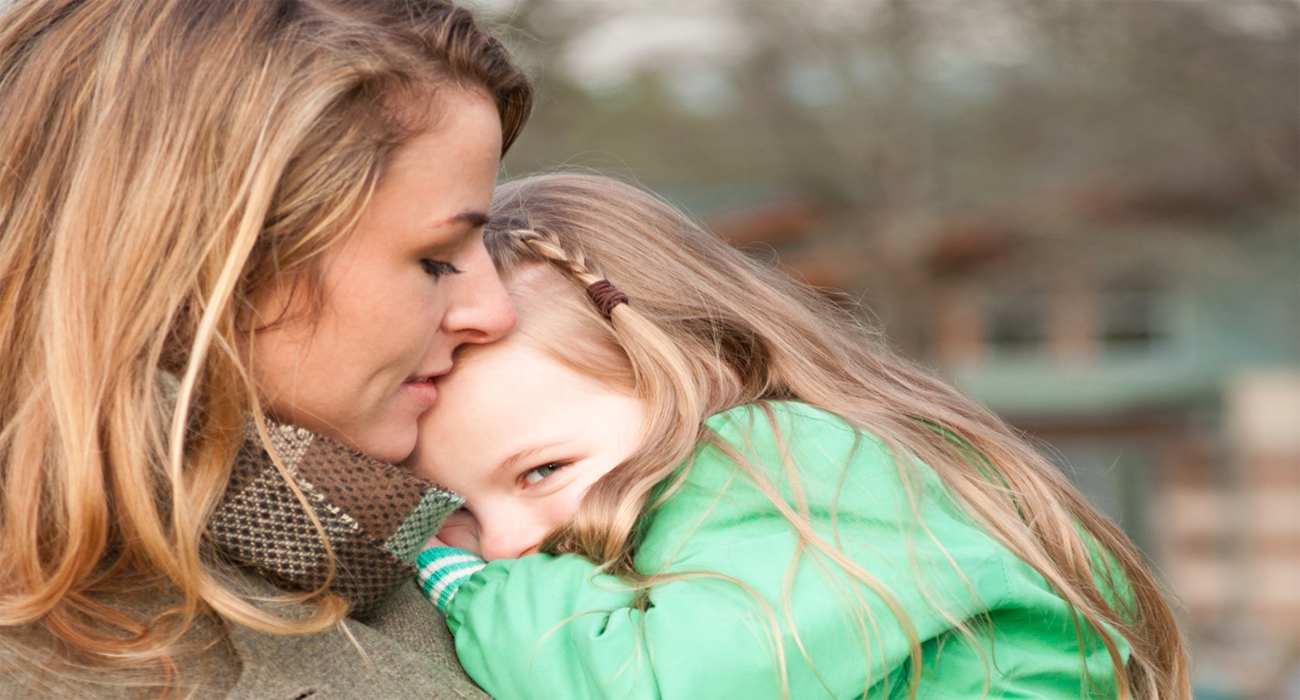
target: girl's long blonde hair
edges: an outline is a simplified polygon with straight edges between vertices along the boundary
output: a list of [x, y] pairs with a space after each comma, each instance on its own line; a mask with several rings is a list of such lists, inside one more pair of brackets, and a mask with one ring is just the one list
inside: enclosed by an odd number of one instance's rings
[[[0, 413], [0, 628], [36, 625], [80, 663], [103, 666], [163, 665], [196, 614], [213, 612], [234, 623], [281, 634], [320, 630], [339, 619], [345, 604], [327, 597], [311, 620], [286, 620], [253, 605], [212, 573], [201, 546], [206, 518], [222, 493], [249, 414], [258, 414], [256, 392], [240, 351], [253, 300], [282, 275], [301, 273], [315, 295], [322, 252], [346, 236], [382, 175], [385, 159], [421, 125], [401, 122], [399, 105], [426, 104], [436, 124], [439, 90], [478, 90], [496, 102], [508, 147], [531, 110], [531, 87], [501, 45], [477, 27], [469, 13], [441, 0], [19, 0], [0, 15]], [[108, 606], [106, 595], [120, 592], [139, 602], [142, 590], [171, 592], [181, 603], [147, 619]]]
[[[1092, 631], [1110, 625], [1132, 645], [1126, 669], [1117, 669], [1118, 690], [1123, 697], [1180, 700], [1190, 696], [1183, 642], [1171, 611], [1140, 553], [1120, 530], [1089, 506], [1064, 476], [994, 414], [947, 383], [893, 354], [879, 335], [816, 292], [752, 261], [653, 196], [616, 181], [585, 175], [556, 174], [531, 177], [499, 187], [489, 230], [489, 246], [507, 276], [524, 266], [546, 261], [568, 274], [547, 284], [545, 275], [528, 275], [514, 296], [527, 340], [553, 351], [576, 370], [631, 387], [649, 404], [649, 436], [639, 452], [592, 487], [574, 518], [546, 541], [552, 551], [574, 551], [633, 581], [646, 581], [632, 566], [638, 517], [654, 505], [655, 489], [693, 454], [705, 416], [747, 403], [791, 398], [833, 412], [887, 441], [899, 455], [913, 455], [937, 473], [974, 520], [1045, 577]], [[610, 321], [602, 320], [582, 288], [605, 276], [632, 301], [613, 308]], [[807, 545], [870, 585], [869, 577], [817, 538], [796, 511], [785, 509]], [[1103, 633], [1102, 639], [1117, 667], [1123, 662], [1113, 641]]]

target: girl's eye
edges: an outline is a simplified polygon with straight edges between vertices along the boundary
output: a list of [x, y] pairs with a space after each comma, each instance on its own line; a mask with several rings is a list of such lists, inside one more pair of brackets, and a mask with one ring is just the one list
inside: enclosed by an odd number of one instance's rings
[[550, 463], [531, 469], [523, 475], [523, 479], [528, 486], [532, 486], [537, 484], [548, 478], [565, 466], [559, 463]]
[[445, 262], [426, 258], [419, 261], [425, 272], [436, 280], [446, 275], [458, 274], [462, 271], [452, 264]]

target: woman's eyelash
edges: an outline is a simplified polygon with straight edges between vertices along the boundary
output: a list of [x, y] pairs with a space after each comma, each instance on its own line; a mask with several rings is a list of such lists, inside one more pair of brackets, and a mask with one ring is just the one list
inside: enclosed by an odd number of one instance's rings
[[523, 474], [522, 478], [526, 485], [533, 486], [552, 476], [553, 474], [566, 466], [565, 464], [557, 462], [552, 462], [531, 469]]
[[457, 274], [461, 273], [461, 270], [451, 263], [425, 258], [420, 261], [424, 271], [436, 280], [446, 275]]

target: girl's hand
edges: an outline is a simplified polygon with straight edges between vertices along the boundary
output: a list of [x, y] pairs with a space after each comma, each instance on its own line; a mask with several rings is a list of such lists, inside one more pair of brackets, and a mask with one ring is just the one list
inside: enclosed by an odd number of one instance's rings
[[457, 588], [471, 575], [484, 567], [485, 563], [475, 556], [456, 547], [454, 542], [448, 542], [442, 539], [442, 532], [426, 541], [425, 549], [418, 555], [415, 563], [417, 584], [425, 596], [445, 614]]
[[477, 520], [467, 509], [461, 508], [449, 515], [435, 537], [427, 544], [426, 548], [437, 546], [451, 547], [468, 551], [481, 557], [481, 549], [479, 545], [479, 530]]

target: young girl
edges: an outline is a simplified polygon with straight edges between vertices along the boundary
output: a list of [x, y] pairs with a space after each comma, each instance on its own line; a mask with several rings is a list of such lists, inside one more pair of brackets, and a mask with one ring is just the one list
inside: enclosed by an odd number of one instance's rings
[[1086, 503], [1062, 475], [993, 415], [952, 387], [890, 354], [880, 339], [813, 291], [751, 261], [664, 204], [626, 185], [590, 176], [552, 175], [516, 182], [497, 191], [491, 244], [517, 308], [517, 328], [501, 343], [466, 349], [453, 372], [439, 382], [437, 406], [422, 420], [414, 467], [467, 499], [421, 558], [421, 587], [447, 615], [461, 661], [471, 676], [496, 698], [885, 698], [1189, 698], [1182, 641], [1169, 608], [1133, 544]]

